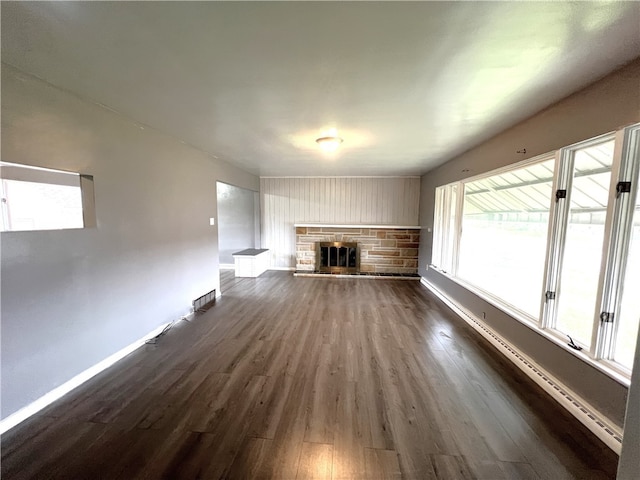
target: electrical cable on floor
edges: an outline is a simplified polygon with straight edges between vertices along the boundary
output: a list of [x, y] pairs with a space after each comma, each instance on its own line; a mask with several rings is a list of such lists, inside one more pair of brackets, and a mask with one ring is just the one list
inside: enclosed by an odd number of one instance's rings
[[[156, 344], [159, 338], [165, 335], [177, 322], [175, 320], [170, 323], [166, 325], [162, 331], [157, 335], [149, 340], [145, 341], [145, 344]], [[185, 322], [190, 323], [186, 316], [182, 316], [179, 321], [182, 320], [187, 321]]]
[[170, 322], [172, 323], [167, 324], [161, 332], [154, 337], [146, 341], [145, 344], [156, 344], [158, 339], [167, 333], [172, 327], [175, 323], [175, 321]]
[[[187, 323], [191, 323], [187, 316], [183, 316], [177, 321], [173, 321], [165, 326], [163, 330], [158, 334], [154, 337], [145, 341], [145, 344], [157, 344], [158, 339], [166, 334], [177, 322], [182, 321], [186, 321]], [[215, 302], [215, 296], [214, 299], [205, 305], [201, 308], [195, 311], [194, 314], [202, 314], [212, 306]]]

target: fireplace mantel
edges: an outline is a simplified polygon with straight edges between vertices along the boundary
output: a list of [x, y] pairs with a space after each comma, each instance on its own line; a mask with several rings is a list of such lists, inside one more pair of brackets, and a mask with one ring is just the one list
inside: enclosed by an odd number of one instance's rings
[[315, 228], [313, 227], [329, 228], [357, 228], [380, 229], [419, 229], [422, 227], [414, 225], [410, 226], [394, 225], [380, 225], [358, 224], [328, 224], [306, 223], [295, 223], [293, 227], [308, 227]]

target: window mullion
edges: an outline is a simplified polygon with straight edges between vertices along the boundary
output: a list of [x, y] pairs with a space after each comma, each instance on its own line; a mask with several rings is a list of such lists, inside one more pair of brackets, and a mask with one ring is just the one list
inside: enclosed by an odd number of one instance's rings
[[[541, 328], [554, 328], [556, 323], [557, 305], [557, 297], [559, 288], [563, 254], [570, 208], [570, 196], [573, 173], [574, 156], [572, 151], [568, 149], [560, 149], [556, 154], [556, 166], [553, 185], [552, 196], [553, 208], [550, 217], [550, 229], [547, 252], [541, 312]], [[566, 196], [557, 195], [557, 191], [566, 191]]]
[[452, 226], [451, 209], [453, 185], [450, 185], [446, 187], [443, 214], [446, 236], [443, 245], [443, 256], [444, 260], [443, 265], [444, 269], [451, 274], [452, 266], [452, 238], [454, 234], [452, 230]]
[[11, 230], [11, 222], [8, 205], [8, 196], [6, 192], [7, 187], [5, 179], [0, 179], [0, 197], [1, 205], [2, 225], [2, 231], [7, 231]]
[[437, 267], [441, 267], [442, 247], [442, 239], [443, 235], [442, 222], [443, 194], [443, 187], [438, 187], [435, 192], [435, 205], [434, 212], [433, 235], [431, 263]]
[[459, 258], [460, 244], [462, 232], [462, 217], [464, 209], [465, 186], [463, 182], [459, 182], [456, 186], [456, 196], [455, 200], [456, 202], [455, 209], [456, 213], [454, 223], [452, 226], [453, 238], [452, 274], [455, 276], [458, 272]]

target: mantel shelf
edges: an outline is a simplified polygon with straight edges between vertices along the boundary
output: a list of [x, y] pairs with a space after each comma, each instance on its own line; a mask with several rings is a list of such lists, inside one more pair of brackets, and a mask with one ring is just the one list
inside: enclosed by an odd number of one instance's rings
[[303, 223], [296, 223], [293, 227], [314, 227], [347, 228], [368, 228], [391, 229], [419, 229], [422, 228], [418, 225], [409, 226], [395, 225], [380, 225], [358, 224], [325, 224]]

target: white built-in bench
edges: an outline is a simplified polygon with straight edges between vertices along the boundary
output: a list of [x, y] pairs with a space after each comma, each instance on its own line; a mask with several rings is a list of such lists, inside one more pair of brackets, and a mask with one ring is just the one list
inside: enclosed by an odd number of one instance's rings
[[268, 269], [269, 263], [268, 249], [255, 249], [251, 248], [240, 251], [233, 254], [235, 265], [235, 277], [257, 277], [263, 273]]

